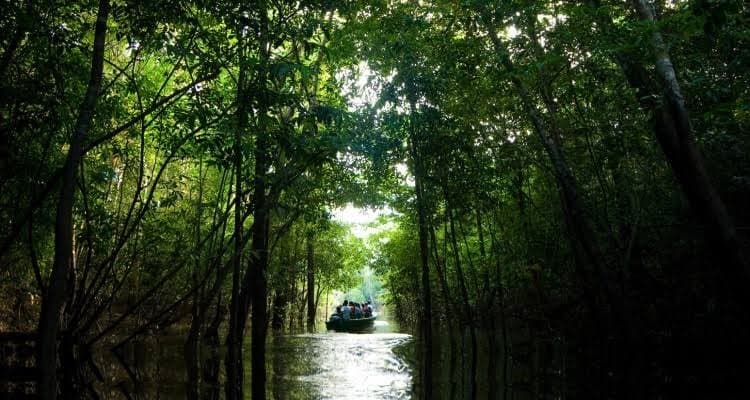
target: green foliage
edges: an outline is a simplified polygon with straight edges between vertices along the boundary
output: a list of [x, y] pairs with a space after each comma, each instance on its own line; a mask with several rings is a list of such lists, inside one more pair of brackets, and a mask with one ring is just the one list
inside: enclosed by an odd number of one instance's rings
[[[663, 89], [654, 69], [653, 33], [662, 33], [682, 88], [696, 140], [722, 198], [743, 235], [750, 224], [750, 13], [740, 0], [655, 1], [656, 24], [637, 20], [627, 1], [552, 2], [539, 0], [485, 1], [289, 1], [257, 2], [164, 0], [148, 2], [114, 0], [106, 37], [104, 76], [77, 177], [73, 222], [75, 254], [64, 324], [85, 343], [126, 312], [130, 322], [120, 336], [128, 336], [143, 321], [169, 322], [168, 307], [193, 303], [213, 312], [228, 303], [235, 213], [239, 211], [246, 240], [252, 241], [254, 184], [262, 179], [270, 215], [268, 279], [272, 305], [303, 304], [307, 262], [306, 243], [313, 242], [317, 296], [337, 290], [358, 302], [381, 294], [410, 328], [416, 326], [421, 300], [417, 206], [413, 177], [421, 178], [429, 237], [430, 283], [438, 324], [467, 317], [462, 310], [507, 310], [549, 322], [545, 334], [581, 342], [569, 333], [579, 328], [592, 333], [586, 308], [590, 289], [583, 260], [576, 258], [575, 232], [567, 229], [559, 179], [538, 134], [540, 123], [548, 127], [569, 168], [607, 273], [612, 274], [618, 296], [638, 306], [645, 340], [656, 343], [679, 330], [708, 332], [710, 323], [730, 324], [733, 314], [714, 314], [715, 304], [725, 298], [703, 230], [677, 184], [654, 136], [648, 101], [661, 106]], [[91, 70], [95, 2], [44, 3], [7, 1], [0, 16], [0, 266], [0, 296], [12, 296], [32, 312], [37, 303], [24, 299], [43, 295], [53, 259], [59, 173], [65, 162]], [[382, 224], [387, 227], [365, 243], [330, 218], [330, 209], [345, 204], [388, 206], [396, 212]], [[642, 66], [648, 84], [636, 90], [623, 71], [623, 60]], [[2, 308], [3, 329], [35, 327], [33, 313], [23, 319]], [[674, 346], [691, 350], [701, 337], [697, 333]], [[241, 263], [249, 268], [252, 246], [242, 243]], [[242, 192], [237, 194], [234, 165], [240, 162]], [[659, 369], [654, 380], [669, 381], [672, 375]], [[255, 165], [264, 157], [265, 167], [256, 177]], [[695, 313], [710, 322], [691, 322]], [[368, 81], [355, 88], [361, 73]], [[369, 93], [375, 101], [358, 102]]]
[[[353, 241], [342, 241], [346, 230], [329, 224], [325, 209], [362, 195], [356, 176], [339, 157], [347, 148], [354, 123], [333, 76], [340, 61], [328, 53], [328, 37], [341, 27], [325, 15], [334, 8], [330, 3], [275, 3], [264, 10], [243, 3], [164, 1], [156, 2], [114, 2], [108, 25], [103, 82], [78, 179], [74, 218], [76, 274], [68, 322], [88, 330], [89, 322], [108, 323], [98, 308], [140, 306], [132, 311], [142, 319], [160, 315], [163, 307], [188, 301], [190, 297], [211, 299], [218, 294], [206, 292], [212, 287], [223, 291], [231, 251], [233, 210], [229, 206], [235, 195], [233, 170], [239, 66], [247, 66], [251, 107], [265, 101], [266, 113], [250, 110], [241, 145], [243, 160], [243, 203], [251, 204], [256, 130], [263, 125], [269, 137], [267, 181], [270, 189], [270, 206], [277, 219], [272, 233], [281, 238], [301, 222], [308, 229], [322, 234], [319, 258], [321, 273], [319, 281], [326, 290], [353, 285], [349, 272], [336, 279], [340, 267], [352, 270], [364, 262]], [[95, 4], [86, 1], [57, 8], [28, 1], [29, 7], [15, 6], [0, 19], [4, 52], [1, 116], [2, 135], [0, 216], [4, 266], [3, 286], [18, 280], [25, 293], [41, 294], [50, 269], [53, 252], [56, 173], [63, 164], [89, 72]], [[271, 15], [272, 39], [267, 79], [262, 80], [257, 21], [262, 12]], [[238, 60], [239, 43], [247, 44], [246, 59]], [[81, 341], [97, 334], [96, 330], [80, 331]], [[245, 230], [254, 222], [244, 214]], [[16, 31], [21, 39], [11, 50]]]

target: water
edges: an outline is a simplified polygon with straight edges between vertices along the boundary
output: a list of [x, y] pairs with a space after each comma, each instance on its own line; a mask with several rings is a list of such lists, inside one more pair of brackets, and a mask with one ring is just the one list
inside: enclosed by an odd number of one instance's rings
[[367, 334], [337, 333], [321, 333], [286, 336], [277, 336], [272, 339], [273, 343], [269, 348], [271, 352], [271, 391], [275, 398], [293, 399], [409, 399], [412, 391], [412, 368], [403, 358], [396, 354], [394, 350], [411, 342], [411, 335], [392, 332], [387, 321], [376, 321], [375, 332]]
[[[357, 334], [351, 333], [321, 332], [309, 334], [270, 334], [267, 349], [268, 395], [274, 399], [358, 399], [408, 399], [412, 398], [413, 368], [402, 354], [413, 344], [411, 335], [399, 333], [397, 327], [388, 321], [376, 320], [374, 330], [370, 333]], [[156, 342], [132, 344], [126, 352], [124, 360], [131, 374], [123, 374], [125, 364], [113, 360], [105, 361], [109, 384], [98, 391], [106, 398], [119, 398], [128, 397], [148, 399], [184, 399], [186, 386], [181, 335], [162, 337]], [[248, 399], [250, 391], [250, 342], [245, 345], [245, 392]]]

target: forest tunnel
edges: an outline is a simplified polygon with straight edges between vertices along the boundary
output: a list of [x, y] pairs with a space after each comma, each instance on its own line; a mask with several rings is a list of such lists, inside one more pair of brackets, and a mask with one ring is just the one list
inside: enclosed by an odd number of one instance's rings
[[[746, 398], [748, 345], [750, 186], [750, 83], [749, 5], [741, 0], [518, 1], [129, 1], [93, 0], [67, 3], [16, 1], [0, 5], [0, 351], [0, 397], [237, 399], [292, 398], [606, 398], [621, 399]], [[344, 300], [376, 305], [380, 323], [369, 336], [327, 333], [324, 322]]]

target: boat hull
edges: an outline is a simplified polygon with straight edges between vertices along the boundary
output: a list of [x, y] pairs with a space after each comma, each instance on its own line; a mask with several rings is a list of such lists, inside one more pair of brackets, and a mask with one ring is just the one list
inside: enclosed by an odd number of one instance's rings
[[374, 322], [377, 316], [371, 316], [373, 317], [346, 320], [326, 321], [326, 329], [331, 330], [345, 332], [361, 332], [371, 330], [374, 328]]

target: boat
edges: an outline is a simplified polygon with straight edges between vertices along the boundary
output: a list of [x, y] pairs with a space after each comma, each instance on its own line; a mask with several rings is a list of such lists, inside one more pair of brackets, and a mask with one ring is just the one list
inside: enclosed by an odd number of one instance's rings
[[377, 316], [373, 314], [373, 316], [364, 318], [344, 320], [342, 319], [332, 320], [326, 321], [326, 326], [327, 330], [332, 330], [342, 332], [359, 332], [371, 330], [374, 328], [374, 322]]

